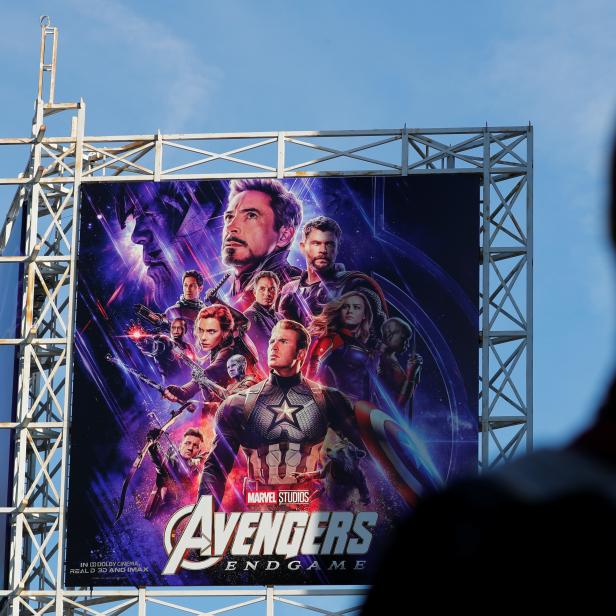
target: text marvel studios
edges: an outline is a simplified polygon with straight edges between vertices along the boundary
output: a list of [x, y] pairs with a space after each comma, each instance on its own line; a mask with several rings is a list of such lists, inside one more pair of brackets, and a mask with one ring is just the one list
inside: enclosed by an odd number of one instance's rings
[[476, 265], [479, 182], [473, 176], [408, 177], [261, 179], [93, 184], [82, 187], [72, 420], [71, 465], [66, 581], [67, 585], [321, 584], [366, 582], [395, 523], [412, 510], [419, 496], [474, 468], [476, 452], [478, 278]]
[[246, 491], [246, 503], [250, 505], [261, 504], [279, 505], [296, 504], [308, 505], [310, 502], [310, 493], [306, 490], [282, 490], [278, 491], [273, 490], [269, 491]]

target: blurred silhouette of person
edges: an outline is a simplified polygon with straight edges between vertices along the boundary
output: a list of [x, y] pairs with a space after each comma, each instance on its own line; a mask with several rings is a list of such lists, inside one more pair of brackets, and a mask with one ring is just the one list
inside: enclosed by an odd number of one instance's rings
[[[386, 604], [408, 600], [419, 614], [427, 608], [454, 609], [489, 607], [497, 610], [516, 597], [531, 602], [534, 607], [549, 607], [551, 612], [583, 601], [587, 613], [601, 613], [590, 606], [601, 605], [601, 612], [613, 603], [613, 580], [616, 569], [611, 558], [616, 550], [616, 383], [615, 379], [592, 425], [564, 448], [538, 451], [475, 478], [462, 480], [420, 502], [414, 512], [393, 532], [389, 550], [384, 553], [363, 609], [363, 616], [381, 615]], [[610, 206], [612, 240], [616, 246], [616, 147], [613, 151]]]

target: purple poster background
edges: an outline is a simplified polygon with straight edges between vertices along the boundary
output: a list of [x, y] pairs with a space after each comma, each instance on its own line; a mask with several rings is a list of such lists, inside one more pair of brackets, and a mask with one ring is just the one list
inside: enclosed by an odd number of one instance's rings
[[[291, 492], [289, 468], [284, 483], [261, 479], [253, 485], [244, 479], [254, 476], [249, 451], [260, 460], [257, 447], [234, 450], [236, 462], [228, 473], [221, 502], [210, 496], [202, 473], [222, 421], [219, 415], [220, 395], [193, 393], [199, 408], [186, 410], [161, 434], [155, 433], [181, 405], [162, 398], [160, 392], [125, 368], [136, 371], [162, 388], [191, 381], [191, 367], [176, 360], [170, 330], [174, 306], [184, 291], [183, 273], [194, 269], [204, 276], [200, 300], [229, 273], [233, 275], [220, 286], [217, 299], [245, 314], [254, 297], [247, 293], [234, 294], [234, 266], [223, 259], [233, 225], [229, 181], [91, 184], [82, 188], [71, 444], [66, 585], [365, 584], [378, 562], [378, 549], [398, 519], [412, 511], [415, 497], [475, 469], [477, 460], [479, 179], [470, 175], [404, 177], [306, 178], [281, 181], [301, 207], [301, 222], [295, 220], [290, 244], [270, 258], [265, 269], [281, 272], [275, 308], [280, 308], [282, 284], [295, 282], [308, 265], [300, 247], [303, 225], [317, 217], [332, 219], [342, 231], [337, 241], [337, 278], [327, 302], [320, 301], [318, 310], [344, 296], [372, 314], [370, 330], [355, 346], [341, 320], [340, 331], [317, 335], [309, 317], [304, 324], [313, 332], [303, 371], [311, 380], [341, 390], [352, 429], [339, 429], [339, 420], [329, 416], [328, 437], [312, 448], [314, 475], [295, 486], [310, 502], [284, 505], [278, 491]], [[186, 548], [185, 560], [196, 565], [164, 572], [171, 558], [169, 547], [177, 546], [201, 494], [203, 522], [214, 521], [212, 529], [198, 527], [196, 534], [220, 535], [221, 524], [234, 526], [227, 545], [214, 563], [200, 567], [216, 549]], [[269, 373], [267, 350], [253, 326], [229, 339], [246, 356], [254, 355], [253, 383], [262, 383]], [[288, 449], [290, 425], [302, 403], [288, 395], [274, 407], [272, 425], [286, 421], [284, 435], [269, 449]], [[213, 353], [204, 353], [191, 321], [184, 335], [195, 361], [206, 369], [214, 363]], [[404, 347], [394, 352], [386, 332], [394, 319], [408, 335]], [[264, 523], [278, 529], [270, 554], [266, 543], [250, 552]], [[200, 431], [198, 455], [186, 455], [186, 434], [189, 429]], [[158, 315], [169, 315], [166, 325], [155, 325], [134, 308], [139, 303]], [[248, 502], [256, 492], [275, 494], [276, 504]], [[165, 532], [174, 514], [184, 507], [187, 512], [170, 531], [166, 549]], [[348, 374], [364, 377], [365, 391], [358, 392]], [[158, 462], [146, 446], [154, 433], [159, 454]], [[345, 540], [335, 540], [333, 525], [349, 529]], [[242, 249], [247, 227], [238, 226], [238, 246]], [[216, 383], [227, 390], [235, 384], [224, 375]], [[396, 369], [412, 379], [395, 384]], [[340, 452], [346, 456], [346, 465], [336, 466]], [[302, 463], [293, 472], [307, 472]]]

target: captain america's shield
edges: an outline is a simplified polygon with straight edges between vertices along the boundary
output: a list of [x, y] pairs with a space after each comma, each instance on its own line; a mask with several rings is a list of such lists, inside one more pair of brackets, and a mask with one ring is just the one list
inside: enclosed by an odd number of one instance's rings
[[444, 484], [424, 445], [413, 434], [409, 427], [400, 423], [368, 401], [358, 401], [354, 407], [362, 438], [374, 461], [378, 464], [408, 505], [414, 506], [418, 498], [426, 492], [435, 490]]

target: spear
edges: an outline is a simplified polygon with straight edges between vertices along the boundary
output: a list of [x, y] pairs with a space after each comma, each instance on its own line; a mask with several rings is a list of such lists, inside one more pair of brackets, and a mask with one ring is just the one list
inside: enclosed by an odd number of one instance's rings
[[154, 381], [139, 371], [135, 369], [130, 367], [117, 357], [110, 354], [106, 354], [106, 360], [116, 365], [135, 376], [139, 380], [158, 391], [162, 396], [164, 392], [165, 387]]

